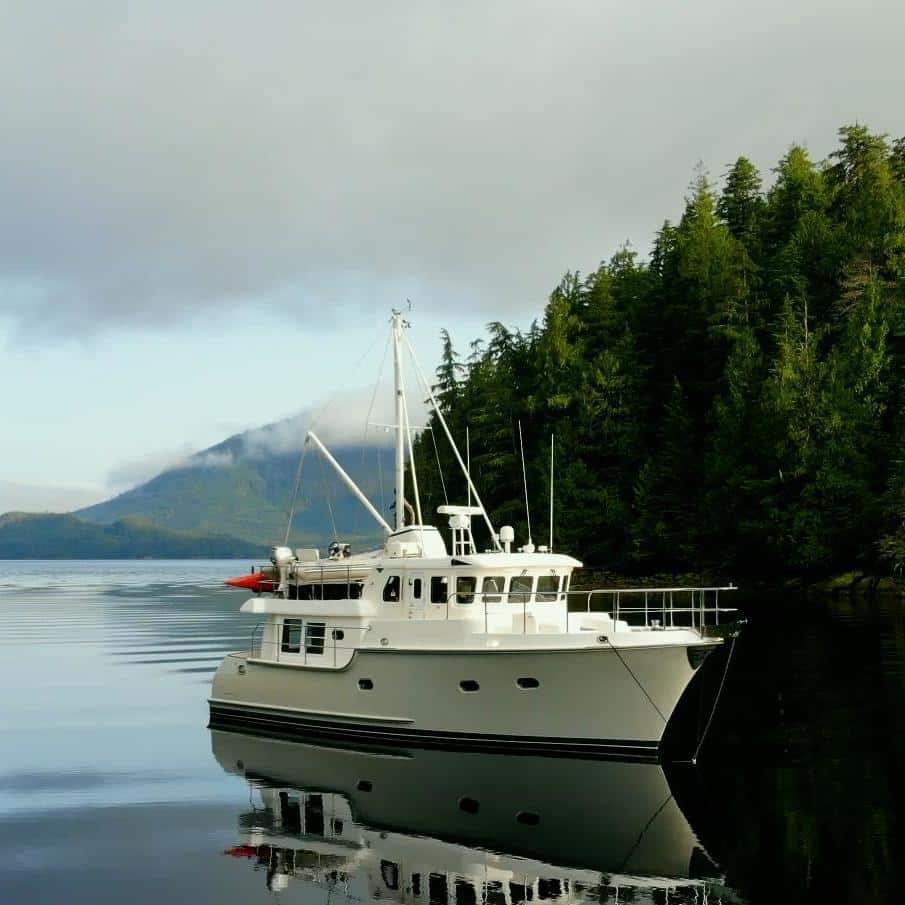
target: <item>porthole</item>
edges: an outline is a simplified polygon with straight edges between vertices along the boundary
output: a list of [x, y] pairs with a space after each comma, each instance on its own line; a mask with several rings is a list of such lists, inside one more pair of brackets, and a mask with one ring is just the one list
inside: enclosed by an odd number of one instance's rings
[[525, 690], [538, 688], [540, 683], [535, 677], [520, 677], [515, 681], [518, 687]]
[[365, 792], [369, 792], [372, 790], [373, 786], [372, 782], [367, 780], [360, 780], [357, 785], [357, 790]]
[[374, 686], [373, 681], [369, 678], [362, 678], [358, 680], [358, 686], [360, 690], [372, 690]]
[[531, 811], [521, 811], [516, 814], [516, 821], [521, 824], [532, 826], [538, 825], [540, 818], [538, 813]]
[[480, 686], [478, 682], [474, 680], [463, 680], [459, 682], [459, 687], [462, 692], [471, 693], [479, 691]]
[[332, 638], [335, 640], [344, 640], [344, 630], [340, 629], [334, 629], [332, 632]]
[[458, 804], [459, 809], [466, 813], [475, 814], [479, 811], [480, 806], [477, 800], [467, 797], [463, 797], [459, 799]]

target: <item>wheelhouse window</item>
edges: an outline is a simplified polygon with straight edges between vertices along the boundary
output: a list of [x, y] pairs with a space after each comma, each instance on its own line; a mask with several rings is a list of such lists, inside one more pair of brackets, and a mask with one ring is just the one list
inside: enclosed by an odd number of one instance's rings
[[299, 653], [301, 641], [302, 623], [302, 619], [285, 619], [282, 626], [281, 647], [281, 651], [285, 653]]
[[545, 575], [539, 577], [537, 583], [537, 595], [536, 599], [539, 601], [556, 601], [559, 590], [560, 576]]
[[393, 603], [400, 601], [400, 596], [401, 580], [399, 575], [392, 575], [388, 577], [383, 590], [383, 601]]
[[472, 576], [459, 576], [457, 579], [456, 589], [457, 593], [456, 598], [458, 604], [470, 604], [474, 602], [477, 585], [477, 579]]
[[325, 640], [325, 623], [312, 623], [310, 622], [305, 624], [305, 652], [308, 654], [322, 654], [324, 650]]
[[505, 588], [505, 576], [495, 576], [493, 577], [486, 577], [483, 579], [482, 592], [484, 602], [500, 602]]
[[534, 577], [529, 575], [514, 576], [511, 580], [509, 598], [511, 602], [518, 603], [525, 603], [529, 602], [532, 589], [533, 589]]
[[412, 598], [415, 600], [420, 600], [422, 596], [422, 578], [414, 578], [412, 584]]
[[448, 580], [446, 576], [432, 576], [430, 583], [430, 599], [432, 603], [439, 604], [445, 604], [448, 600]]
[[297, 586], [290, 585], [290, 599], [315, 600], [332, 600], [361, 599], [363, 583], [355, 582], [310, 583]]

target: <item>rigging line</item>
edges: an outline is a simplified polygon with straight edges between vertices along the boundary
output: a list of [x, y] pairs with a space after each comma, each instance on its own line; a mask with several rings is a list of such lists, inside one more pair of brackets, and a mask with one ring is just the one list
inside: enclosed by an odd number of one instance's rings
[[322, 454], [319, 458], [320, 471], [323, 490], [333, 530], [333, 536], [334, 540], [338, 540], [338, 534], [328, 488], [323, 467], [323, 458]]
[[619, 865], [618, 873], [624, 873], [628, 864], [640, 845], [647, 832], [665, 808], [674, 797], [670, 792], [654, 812], [640, 832], [631, 848]]
[[607, 643], [617, 656], [622, 664], [634, 680], [651, 705], [665, 724], [669, 722], [660, 710], [640, 681], [625, 661], [617, 648], [613, 645], [608, 636], [598, 636], [605, 639]]
[[[384, 350], [380, 366], [373, 390], [364, 425], [365, 435], [369, 426], [374, 405], [388, 354], [391, 334], [387, 334], [385, 342]], [[365, 463], [365, 449], [363, 445], [362, 450], [362, 467]]]
[[295, 515], [297, 499], [302, 477], [304, 463], [308, 448], [307, 437], [303, 444], [297, 468], [296, 476], [289, 512], [289, 516], [284, 541], [284, 546], [288, 545], [291, 530]]
[[729, 669], [738, 636], [737, 634], [733, 636], [729, 652], [724, 669], [722, 678], [715, 698], [713, 707], [697, 746], [691, 759], [692, 764], [696, 764], [698, 755], [709, 731], [713, 719], [717, 709]]
[[530, 517], [530, 510], [528, 494], [524, 449], [521, 422], [519, 419], [518, 426], [522, 470], [523, 474], [523, 482], [525, 495], [528, 536], [528, 543], [532, 545], [532, 535]]
[[[300, 488], [304, 462], [307, 452], [308, 442], [306, 437], [301, 449], [295, 484], [291, 501], [284, 541], [284, 545], [288, 545], [292, 524], [294, 519], [298, 493]], [[325, 401], [309, 423], [308, 429], [313, 430], [330, 404], [345, 387], [345, 383], [339, 386]], [[376, 334], [374, 338], [363, 354], [353, 366], [352, 372], [355, 372], [375, 347], [380, 335]], [[384, 355], [384, 362], [386, 357], [386, 349]]]
[[377, 464], [379, 491], [379, 495], [382, 513], [387, 513], [384, 489], [381, 448], [378, 445], [375, 449], [377, 460]]
[[445, 502], [448, 506], [449, 502], [445, 482], [443, 475], [442, 466], [440, 460], [439, 452], [436, 440], [435, 432], [431, 428], [430, 433], [432, 440], [438, 467], [439, 474]]
[[415, 465], [412, 438], [406, 397], [403, 393], [402, 400], [404, 422], [409, 458], [410, 473], [415, 499], [415, 507], [419, 526], [421, 526], [422, 544], [423, 549], [423, 522], [419, 490]]
[[498, 535], [494, 530], [492, 523], [463, 461], [431, 387], [427, 380], [412, 346], [404, 332], [402, 337], [408, 349], [410, 357], [415, 367], [416, 374], [431, 403], [440, 423], [443, 428], [450, 446], [459, 465], [466, 477], [477, 504], [480, 508], [483, 519], [487, 527], [495, 550], [500, 552], [502, 549]]

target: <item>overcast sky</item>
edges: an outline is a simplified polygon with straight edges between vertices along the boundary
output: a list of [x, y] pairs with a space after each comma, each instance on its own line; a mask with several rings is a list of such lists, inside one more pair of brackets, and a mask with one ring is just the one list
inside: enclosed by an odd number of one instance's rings
[[807, 143], [816, 159], [832, 151], [838, 126], [857, 120], [897, 136], [905, 133], [905, 5], [898, 0], [750, 0], [483, 2], [271, 2], [71, 2], [0, 2], [0, 381], [5, 416], [0, 457], [0, 508], [61, 508], [105, 495], [235, 431], [317, 406], [337, 387], [362, 394], [376, 374], [383, 343], [360, 368], [356, 363], [385, 326], [390, 306], [414, 298], [414, 338], [426, 366], [437, 360], [439, 327], [448, 326], [463, 350], [489, 319], [527, 326], [564, 269], [590, 270], [628, 237], [643, 252], [665, 216], [677, 217], [695, 164], [701, 159], [715, 178], [742, 152], [768, 172], [792, 141]]

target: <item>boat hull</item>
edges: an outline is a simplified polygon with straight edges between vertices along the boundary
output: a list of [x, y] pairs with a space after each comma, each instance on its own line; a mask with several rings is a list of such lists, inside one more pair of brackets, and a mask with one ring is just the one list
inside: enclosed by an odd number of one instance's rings
[[274, 663], [235, 653], [226, 657], [215, 676], [210, 701], [212, 726], [287, 735], [354, 740], [360, 743], [414, 745], [432, 747], [655, 759], [668, 720], [693, 675], [698, 658], [688, 657], [689, 647], [712, 649], [713, 643], [646, 647], [503, 651], [359, 650], [345, 669], [335, 670]]

